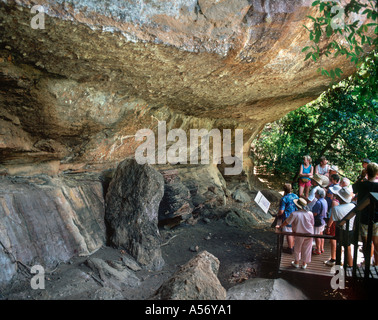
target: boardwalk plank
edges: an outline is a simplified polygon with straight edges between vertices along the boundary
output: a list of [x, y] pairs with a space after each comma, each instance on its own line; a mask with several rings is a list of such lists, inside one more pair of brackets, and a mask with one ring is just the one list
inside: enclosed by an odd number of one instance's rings
[[[282, 252], [281, 257], [279, 271], [283, 272], [297, 272], [322, 276], [333, 277], [335, 274], [335, 269], [324, 264], [331, 256], [330, 240], [325, 239], [324, 246], [324, 253], [317, 255], [312, 254], [311, 260], [306, 269], [299, 268], [295, 268], [290, 264], [294, 259], [294, 254], [290, 254]], [[377, 268], [371, 267], [370, 271], [371, 275], [369, 275], [375, 279], [378, 279]], [[364, 278], [364, 267], [359, 267], [357, 270], [357, 278]], [[362, 254], [358, 251], [358, 258], [357, 262], [358, 264], [362, 262], [363, 258]], [[352, 268], [347, 268], [346, 276], [352, 276]], [[284, 238], [283, 248], [287, 248], [286, 235]]]

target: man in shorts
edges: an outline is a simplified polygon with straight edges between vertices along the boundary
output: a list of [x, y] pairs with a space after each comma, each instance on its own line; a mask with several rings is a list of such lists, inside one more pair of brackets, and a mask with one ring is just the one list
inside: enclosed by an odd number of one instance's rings
[[[334, 222], [341, 221], [355, 206], [355, 204], [351, 202], [353, 195], [353, 191], [351, 187], [345, 187], [341, 188], [338, 186], [334, 186], [329, 188], [339, 201], [340, 205], [332, 207], [330, 214], [330, 218], [327, 223], [326, 230], [326, 234], [335, 235], [335, 230], [330, 230], [331, 225], [335, 225]], [[329, 266], [334, 266], [336, 262], [336, 244], [332, 245], [335, 240], [331, 240], [331, 258], [324, 263]], [[348, 245], [348, 260], [347, 262], [349, 266], [353, 266], [353, 258], [351, 254], [351, 249]], [[353, 227], [355, 216], [349, 222], [349, 231], [353, 231]], [[343, 227], [345, 230], [345, 225]]]
[[[314, 217], [314, 234], [322, 235], [325, 227], [325, 218], [327, 217], [328, 207], [327, 201], [325, 199], [326, 194], [324, 188], [320, 188], [316, 190], [315, 196], [317, 200], [315, 204], [312, 209]], [[315, 238], [316, 247], [317, 248], [313, 250], [313, 254], [318, 255], [324, 252], [324, 239], [319, 238]]]

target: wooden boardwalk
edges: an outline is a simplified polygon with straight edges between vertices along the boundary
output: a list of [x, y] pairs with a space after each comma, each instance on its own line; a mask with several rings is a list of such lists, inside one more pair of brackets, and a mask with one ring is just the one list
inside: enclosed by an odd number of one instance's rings
[[[370, 273], [369, 277], [374, 279], [377, 280], [378, 280], [378, 267], [374, 266], [370, 266], [370, 270], [369, 273]], [[365, 270], [364, 266], [362, 266], [357, 268], [356, 273], [357, 278], [363, 279], [365, 275]], [[346, 272], [346, 276], [348, 277], [352, 277], [352, 271], [349, 267]]]
[[[294, 259], [294, 254], [290, 254], [282, 252], [281, 257], [279, 269], [280, 272], [298, 272], [302, 273], [322, 276], [333, 277], [335, 274], [335, 269], [326, 265], [324, 262], [330, 258], [330, 240], [325, 238], [324, 243], [324, 253], [317, 255], [312, 254], [311, 261], [308, 265], [306, 269], [299, 268], [295, 268], [290, 264]], [[363, 257], [362, 253], [358, 250], [358, 257], [357, 262], [358, 264], [363, 261]], [[357, 276], [363, 274], [363, 267], [359, 267], [357, 271]], [[347, 268], [346, 276], [352, 276], [351, 268]], [[286, 235], [284, 238], [283, 248], [287, 248]], [[374, 269], [373, 275], [377, 274]], [[343, 252], [342, 254], [342, 260], [344, 257]], [[313, 248], [315, 245], [313, 242]], [[352, 247], [352, 253], [353, 251], [353, 245]]]

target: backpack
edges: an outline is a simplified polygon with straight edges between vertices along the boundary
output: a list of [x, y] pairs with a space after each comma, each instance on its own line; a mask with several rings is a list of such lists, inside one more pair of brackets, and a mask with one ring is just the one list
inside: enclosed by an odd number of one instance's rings
[[314, 218], [314, 226], [317, 227], [321, 226], [322, 225], [321, 218], [325, 218], [323, 216], [322, 210], [323, 212], [323, 205], [321, 201], [320, 203], [321, 207], [320, 208], [320, 214], [317, 214]]

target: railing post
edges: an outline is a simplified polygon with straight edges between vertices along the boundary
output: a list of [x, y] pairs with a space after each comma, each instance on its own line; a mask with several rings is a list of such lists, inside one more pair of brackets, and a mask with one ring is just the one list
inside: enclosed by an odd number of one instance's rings
[[341, 246], [343, 239], [343, 237], [342, 232], [341, 232], [337, 222], [333, 222], [336, 223], [336, 229], [335, 233], [336, 239], [336, 265], [341, 265]]
[[348, 258], [349, 254], [348, 250], [349, 244], [349, 228], [350, 220], [347, 220], [346, 223], [345, 229], [346, 229], [344, 233], [343, 241], [344, 247], [344, 267], [345, 273], [348, 266]]
[[281, 234], [277, 234], [277, 272], [279, 272], [280, 264], [281, 260], [281, 256], [283, 243], [283, 237], [285, 237]]
[[369, 278], [370, 270], [370, 266], [371, 256], [370, 258], [371, 252], [371, 247], [373, 227], [375, 210], [375, 201], [374, 197], [370, 194], [369, 216], [368, 225], [368, 233], [367, 238], [366, 249], [364, 253], [365, 259], [365, 268], [364, 279], [366, 282]]
[[357, 269], [358, 249], [358, 244], [360, 225], [360, 215], [359, 211], [356, 215], [354, 223], [354, 227], [353, 242], [354, 246], [353, 259], [353, 265], [352, 276], [355, 278], [357, 275]]

